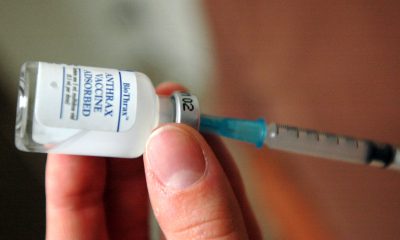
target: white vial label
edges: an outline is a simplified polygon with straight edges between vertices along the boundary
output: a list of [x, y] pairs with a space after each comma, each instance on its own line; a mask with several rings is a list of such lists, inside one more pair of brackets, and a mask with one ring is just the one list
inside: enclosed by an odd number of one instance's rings
[[112, 69], [67, 65], [39, 62], [35, 106], [35, 117], [40, 124], [50, 127], [119, 132], [129, 130], [135, 122], [137, 102], [137, 85], [135, 72], [123, 71]]

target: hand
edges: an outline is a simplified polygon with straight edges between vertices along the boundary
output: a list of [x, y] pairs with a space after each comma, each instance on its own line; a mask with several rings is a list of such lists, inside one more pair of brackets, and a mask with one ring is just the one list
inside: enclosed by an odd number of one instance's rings
[[[228, 152], [216, 137], [208, 136], [206, 141], [195, 129], [179, 124], [167, 124], [154, 130], [148, 141], [143, 159], [114, 159], [94, 157], [48, 154], [46, 170], [46, 218], [47, 224], [46, 239], [148, 239], [148, 194], [157, 220], [167, 239], [261, 239], [259, 230], [245, 196], [242, 183], [237, 169]], [[167, 82], [156, 89], [159, 94], [169, 94], [176, 90], [185, 90], [180, 86]]]

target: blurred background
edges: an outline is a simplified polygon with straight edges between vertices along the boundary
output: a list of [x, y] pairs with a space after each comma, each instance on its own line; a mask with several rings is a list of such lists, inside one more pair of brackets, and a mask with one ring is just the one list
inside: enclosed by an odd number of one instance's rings
[[[136, 70], [146, 73], [155, 84], [165, 81], [179, 82], [199, 96], [203, 112], [245, 118], [265, 117], [267, 121], [271, 121], [391, 143], [400, 146], [400, 80], [400, 4], [396, 1], [285, 1], [245, 0], [229, 1], [140, 0], [53, 1], [47, 0], [21, 1], [2, 0], [0, 4], [0, 102], [3, 109], [0, 119], [0, 216], [0, 239], [43, 239], [45, 230], [44, 177], [45, 156], [40, 154], [28, 154], [16, 151], [13, 142], [17, 86], [20, 66], [26, 61], [31, 60]], [[260, 223], [265, 239], [398, 239], [400, 235], [400, 172], [343, 163], [267, 150], [257, 150], [245, 144], [226, 140], [239, 166], [249, 199]]]

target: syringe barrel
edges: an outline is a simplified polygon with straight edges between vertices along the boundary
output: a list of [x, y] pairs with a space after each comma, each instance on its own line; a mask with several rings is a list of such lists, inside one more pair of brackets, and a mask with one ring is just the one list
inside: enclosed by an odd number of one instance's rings
[[353, 138], [318, 132], [313, 130], [303, 129], [273, 123], [268, 125], [268, 134], [265, 143], [269, 148], [315, 156], [340, 160], [356, 163], [370, 163], [371, 142], [364, 140], [358, 140]]

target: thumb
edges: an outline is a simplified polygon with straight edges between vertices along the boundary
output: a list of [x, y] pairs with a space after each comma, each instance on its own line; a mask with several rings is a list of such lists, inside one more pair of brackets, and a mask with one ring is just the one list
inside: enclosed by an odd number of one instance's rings
[[167, 239], [220, 239], [224, 238], [235, 239], [248, 239], [242, 215], [237, 201], [230, 185], [219, 163], [211, 149], [199, 133], [190, 127], [176, 124], [169, 124], [156, 129], [152, 134], [147, 144], [145, 158], [145, 167], [148, 189], [153, 210], [163, 232]]

